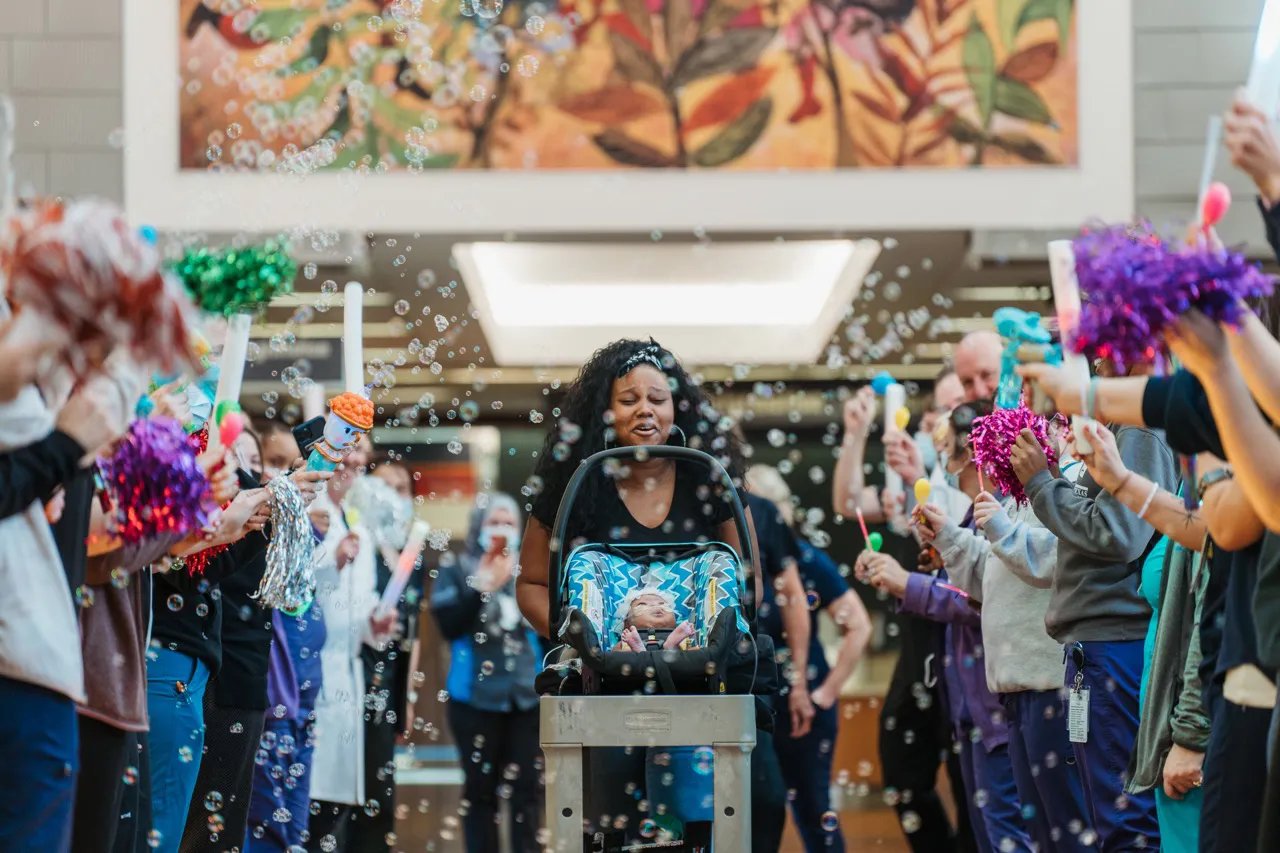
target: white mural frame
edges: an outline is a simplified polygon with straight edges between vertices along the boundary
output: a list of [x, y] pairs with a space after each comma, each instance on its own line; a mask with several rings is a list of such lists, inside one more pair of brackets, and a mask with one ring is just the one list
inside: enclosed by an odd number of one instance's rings
[[340, 230], [461, 234], [630, 233], [654, 230], [771, 233], [822, 230], [846, 231], [1073, 228], [1091, 218], [1131, 220], [1134, 211], [1133, 0], [1077, 0], [1080, 160], [1078, 167], [808, 171], [759, 173], [664, 170], [487, 172], [451, 171], [359, 177], [350, 173], [320, 173], [303, 178], [261, 174], [218, 174], [179, 169], [178, 3], [174, 0], [124, 0], [125, 200], [130, 220], [164, 230], [266, 232], [302, 227]]

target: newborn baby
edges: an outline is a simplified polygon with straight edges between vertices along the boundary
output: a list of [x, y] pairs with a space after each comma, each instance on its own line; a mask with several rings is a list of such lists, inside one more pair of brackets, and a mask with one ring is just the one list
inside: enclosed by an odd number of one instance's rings
[[676, 649], [687, 639], [694, 636], [695, 630], [689, 622], [676, 623], [675, 611], [665, 596], [655, 590], [645, 590], [635, 595], [630, 602], [623, 624], [624, 628], [615, 650], [642, 652], [647, 650], [640, 630], [658, 629], [672, 631], [663, 644], [663, 649]]

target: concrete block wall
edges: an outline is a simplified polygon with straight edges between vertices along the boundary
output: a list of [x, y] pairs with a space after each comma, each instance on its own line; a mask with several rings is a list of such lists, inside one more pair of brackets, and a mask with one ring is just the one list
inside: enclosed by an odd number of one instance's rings
[[15, 168], [19, 188], [28, 187], [39, 193], [103, 196], [120, 202], [123, 198], [122, 133], [122, 85], [121, 0], [0, 0], [0, 88], [14, 100], [18, 130], [15, 145]]
[[[1208, 116], [1222, 113], [1248, 75], [1256, 30], [1265, 0], [1135, 0], [1135, 188], [1138, 213], [1160, 224], [1192, 217], [1203, 163]], [[1228, 243], [1248, 242], [1252, 248], [1268, 252], [1256, 208], [1252, 205], [1252, 182], [1231, 167], [1224, 153], [1220, 153], [1215, 176], [1230, 186], [1237, 201], [1220, 231]]]

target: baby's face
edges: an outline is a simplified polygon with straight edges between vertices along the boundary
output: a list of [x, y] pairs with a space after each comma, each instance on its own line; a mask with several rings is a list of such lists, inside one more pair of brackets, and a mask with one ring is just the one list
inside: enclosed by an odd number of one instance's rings
[[676, 624], [674, 611], [664, 599], [658, 595], [647, 594], [636, 597], [632, 602], [629, 609], [627, 623], [637, 628], [648, 629], [673, 629]]

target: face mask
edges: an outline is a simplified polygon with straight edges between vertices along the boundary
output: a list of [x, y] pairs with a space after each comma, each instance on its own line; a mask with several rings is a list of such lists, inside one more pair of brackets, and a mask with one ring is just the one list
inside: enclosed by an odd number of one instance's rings
[[520, 543], [520, 531], [513, 525], [492, 525], [481, 528], [478, 538], [478, 543], [483, 551], [488, 552], [496, 539], [505, 539], [506, 548], [513, 553], [518, 551]]
[[946, 485], [953, 489], [959, 489], [959, 474], [946, 471], [944, 478]]
[[926, 432], [920, 431], [915, 436], [915, 441], [921, 453], [924, 471], [931, 472], [938, 463], [939, 459], [937, 451], [931, 434]]

